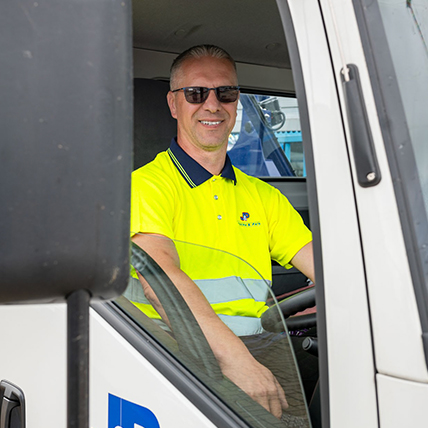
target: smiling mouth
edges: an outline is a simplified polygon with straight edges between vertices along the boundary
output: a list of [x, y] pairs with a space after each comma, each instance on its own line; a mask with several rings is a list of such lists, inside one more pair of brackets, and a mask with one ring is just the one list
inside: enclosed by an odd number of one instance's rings
[[221, 119], [220, 121], [214, 121], [200, 120], [200, 123], [204, 125], [213, 126], [220, 125], [218, 124], [222, 123]]

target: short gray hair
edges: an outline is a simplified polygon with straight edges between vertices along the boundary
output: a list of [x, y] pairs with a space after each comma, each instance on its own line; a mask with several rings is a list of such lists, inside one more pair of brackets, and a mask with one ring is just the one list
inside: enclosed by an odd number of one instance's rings
[[205, 57], [210, 57], [220, 59], [224, 59], [228, 61], [233, 67], [236, 73], [236, 65], [234, 59], [223, 49], [214, 45], [204, 44], [191, 47], [176, 57], [171, 66], [170, 73], [170, 86], [171, 90], [179, 88], [174, 88], [175, 83], [176, 85], [177, 76], [184, 62], [189, 59], [193, 58], [197, 59]]

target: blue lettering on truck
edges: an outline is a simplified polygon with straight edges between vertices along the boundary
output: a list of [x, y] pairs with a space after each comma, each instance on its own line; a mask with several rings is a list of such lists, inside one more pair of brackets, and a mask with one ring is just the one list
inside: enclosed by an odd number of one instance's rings
[[160, 428], [160, 425], [156, 417], [153, 412], [146, 408], [111, 394], [109, 394], [108, 401], [108, 428], [134, 428], [138, 427], [145, 428]]

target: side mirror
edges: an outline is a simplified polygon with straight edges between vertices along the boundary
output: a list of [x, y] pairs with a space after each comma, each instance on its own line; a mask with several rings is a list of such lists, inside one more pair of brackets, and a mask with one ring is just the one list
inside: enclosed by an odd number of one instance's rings
[[0, 23], [2, 34], [0, 41], [0, 67], [2, 74], [0, 81], [1, 106], [0, 113], [1, 144], [0, 149], [0, 303], [39, 302], [62, 301], [75, 290], [86, 289], [94, 299], [110, 299], [121, 293], [126, 286], [129, 270], [129, 226], [130, 176], [132, 168], [132, 80], [130, 6], [120, 2], [103, 2], [95, 1], [73, 2], [46, 1], [30, 4], [23, 14], [20, 2], [5, 2], [1, 4]]

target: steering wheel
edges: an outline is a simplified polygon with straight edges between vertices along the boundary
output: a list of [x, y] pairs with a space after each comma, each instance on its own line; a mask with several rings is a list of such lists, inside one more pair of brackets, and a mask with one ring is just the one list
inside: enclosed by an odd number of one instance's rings
[[313, 287], [293, 295], [274, 305], [264, 312], [261, 318], [262, 325], [265, 330], [272, 332], [283, 332], [283, 327], [282, 320], [278, 312], [281, 311], [289, 330], [295, 330], [312, 327], [316, 325], [316, 314], [309, 314], [291, 318], [290, 317], [304, 310], [315, 306], [315, 287]]
[[174, 284], [156, 262], [142, 249], [134, 243], [132, 243], [131, 263], [134, 267], [145, 279], [153, 290], [166, 313], [172, 330], [181, 352], [190, 356], [196, 361], [210, 378], [217, 380], [223, 379], [223, 375], [216, 359], [199, 325], [187, 304]]

